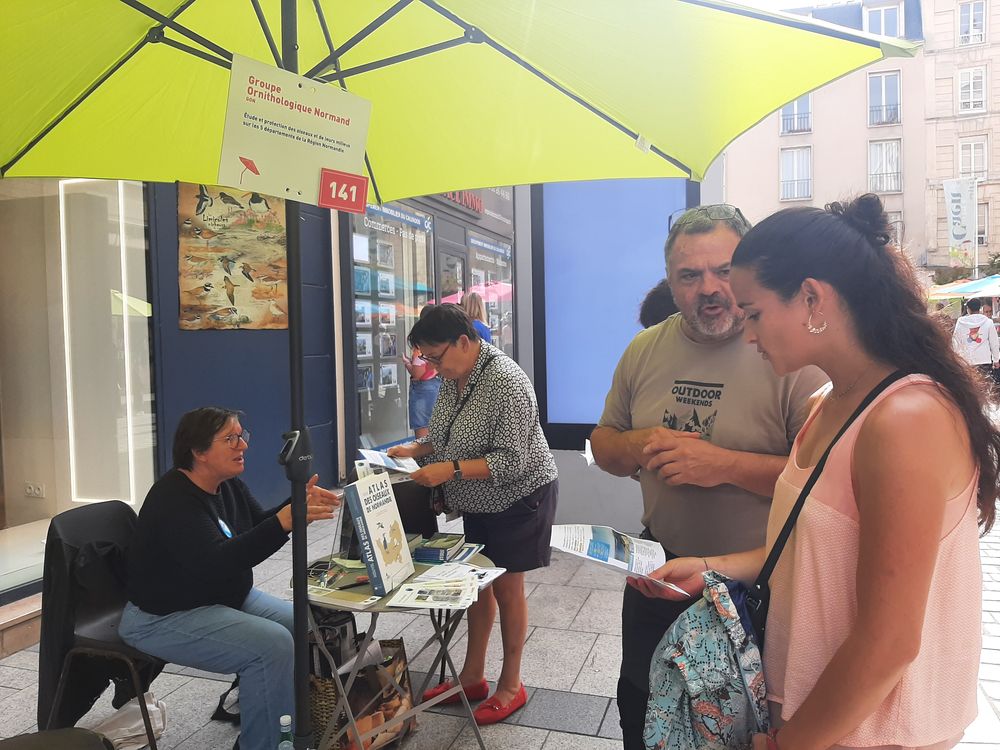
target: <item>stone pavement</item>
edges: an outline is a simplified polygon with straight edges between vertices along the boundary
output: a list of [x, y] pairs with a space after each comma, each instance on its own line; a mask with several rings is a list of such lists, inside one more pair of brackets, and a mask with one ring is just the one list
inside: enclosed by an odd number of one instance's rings
[[[552, 567], [528, 574], [529, 627], [524, 654], [524, 679], [530, 694], [528, 705], [505, 723], [483, 729], [483, 736], [490, 750], [611, 750], [621, 747], [614, 696], [620, 655], [621, 576], [569, 556], [554, 554]], [[229, 678], [171, 665], [153, 683], [154, 694], [166, 702], [168, 728], [159, 745], [165, 749], [229, 750], [237, 733], [234, 728], [208, 719]], [[984, 570], [984, 645], [981, 670], [979, 716], [959, 746], [967, 750], [1000, 750], [1000, 527], [982, 542]], [[0, 738], [35, 730], [37, 687], [37, 646], [0, 660]], [[474, 736], [452, 706], [426, 715], [418, 731], [405, 741], [404, 750], [475, 750]], [[392, 613], [379, 617], [379, 637], [402, 636], [412, 651], [432, 632], [428, 617], [424, 614]], [[258, 587], [280, 596], [289, 597], [290, 545], [254, 570]], [[329, 553], [335, 526], [330, 522], [313, 524], [309, 530], [309, 559]], [[91, 727], [111, 712], [110, 695], [105, 695], [80, 725]], [[491, 641], [488, 679], [497, 678], [501, 656], [498, 630]], [[457, 635], [453, 649], [459, 669], [465, 644], [464, 623]], [[431, 660], [425, 656], [412, 661], [413, 679], [416, 683]], [[365, 626], [366, 616], [360, 616], [359, 626]]]

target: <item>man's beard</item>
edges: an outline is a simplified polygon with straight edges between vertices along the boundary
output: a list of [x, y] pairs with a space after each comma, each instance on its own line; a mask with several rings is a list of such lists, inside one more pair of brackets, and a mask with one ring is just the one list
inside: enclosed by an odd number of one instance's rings
[[[683, 314], [683, 318], [692, 329], [703, 337], [714, 339], [725, 339], [739, 333], [742, 329], [743, 317], [742, 313], [734, 311], [729, 300], [719, 295], [713, 295], [709, 297], [700, 299], [697, 310], [694, 315]], [[725, 308], [725, 313], [716, 317], [702, 317], [699, 312], [706, 306], [720, 306]]]

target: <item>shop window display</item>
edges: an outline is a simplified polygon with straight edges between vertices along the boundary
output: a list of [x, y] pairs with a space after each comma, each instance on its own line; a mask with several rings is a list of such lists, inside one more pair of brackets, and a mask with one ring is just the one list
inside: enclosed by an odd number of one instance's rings
[[356, 386], [358, 397], [360, 443], [362, 447], [382, 446], [405, 439], [413, 433], [408, 421], [408, 380], [401, 356], [408, 353], [406, 335], [416, 320], [420, 310], [431, 298], [431, 277], [429, 261], [432, 245], [433, 220], [429, 214], [402, 204], [389, 204], [384, 206], [368, 205], [365, 215], [354, 217], [352, 248], [354, 312], [356, 357]]

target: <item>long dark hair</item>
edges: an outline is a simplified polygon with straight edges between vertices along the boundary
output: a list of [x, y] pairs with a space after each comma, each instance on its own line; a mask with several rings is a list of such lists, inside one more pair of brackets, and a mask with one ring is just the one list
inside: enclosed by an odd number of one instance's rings
[[924, 296], [906, 255], [890, 244], [889, 225], [879, 197], [867, 193], [848, 203], [831, 203], [824, 208], [790, 208], [778, 212], [760, 222], [743, 237], [734, 253], [732, 265], [753, 269], [758, 283], [788, 301], [797, 293], [806, 277], [832, 284], [848, 307], [860, 343], [869, 355], [903, 372], [926, 374], [946, 389], [965, 419], [980, 472], [978, 500], [979, 522], [985, 535], [992, 527], [996, 511], [1000, 433], [989, 418], [987, 392], [978, 375], [953, 349], [948, 334], [927, 314]]

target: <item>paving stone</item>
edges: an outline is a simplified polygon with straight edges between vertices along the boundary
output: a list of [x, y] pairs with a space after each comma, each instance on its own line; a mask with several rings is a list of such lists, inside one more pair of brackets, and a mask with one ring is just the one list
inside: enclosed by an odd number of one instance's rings
[[602, 633], [617, 635], [621, 636], [621, 618], [623, 591], [593, 590], [580, 610], [568, 629], [575, 631]]
[[[546, 730], [505, 723], [500, 723], [480, 728], [484, 743], [488, 750], [540, 750], [549, 734]], [[471, 727], [465, 726], [455, 741], [451, 746], [449, 750], [479, 750], [479, 746]]]
[[624, 591], [625, 577], [621, 574], [602, 565], [590, 563], [585, 561], [570, 580], [566, 582], [568, 585], [581, 587], [595, 590]]
[[616, 696], [618, 676], [619, 677], [622, 653], [620, 637], [601, 633], [588, 655], [572, 688], [572, 692], [604, 696], [612, 698]]
[[613, 697], [609, 702], [608, 709], [597, 736], [611, 738], [621, 742], [622, 740], [622, 731], [620, 725], [620, 716], [616, 700]]
[[[192, 677], [189, 681], [172, 692], [167, 702], [168, 718], [165, 732], [157, 744], [164, 749], [179, 747], [190, 737], [210, 723], [210, 717], [216, 706], [224, 685], [215, 680]], [[223, 749], [230, 746], [222, 745]]]
[[605, 697], [560, 691], [540, 689], [535, 691], [531, 699], [518, 714], [518, 725], [535, 727], [566, 732], [574, 731], [580, 734], [593, 735], [597, 733], [606, 712], [608, 701]]
[[528, 625], [552, 628], [569, 629], [590, 594], [586, 589], [561, 585], [539, 583], [527, 600], [528, 606]]
[[37, 669], [23, 669], [11, 666], [0, 666], [0, 687], [21, 689], [37, 683], [38, 678]]
[[526, 641], [522, 662], [522, 680], [526, 684], [542, 688], [567, 691], [571, 689], [598, 635], [543, 628], [536, 628]]
[[27, 687], [9, 694], [0, 700], [0, 737], [7, 738], [30, 731], [36, 725], [37, 717], [37, 682]]
[[621, 750], [622, 742], [618, 740], [552, 731], [551, 730], [541, 750]]
[[438, 713], [427, 712], [418, 716], [417, 730], [413, 732], [402, 742], [401, 747], [406, 750], [441, 750], [450, 746], [467, 724], [467, 720]]
[[[232, 747], [240, 732], [239, 727], [226, 722], [210, 721], [195, 731], [179, 744], [175, 746], [180, 750], [203, 750], [207, 748], [214, 748], [220, 750], [227, 750]], [[167, 732], [170, 727], [168, 719]]]
[[38, 660], [39, 656], [37, 651], [31, 651], [27, 649], [8, 655], [0, 661], [0, 665], [18, 668], [38, 672]]
[[556, 585], [562, 585], [572, 579], [584, 562], [581, 558], [553, 550], [550, 566], [526, 572], [524, 580], [536, 583], [544, 583]]
[[[439, 646], [435, 643], [431, 644], [423, 653], [418, 656], [416, 651], [434, 634], [434, 627], [428, 615], [418, 615], [397, 634], [404, 640], [411, 669], [427, 671], [438, 652]], [[459, 671], [464, 660], [465, 647], [464, 634], [468, 629], [464, 616], [449, 646], [449, 651], [454, 664]]]

